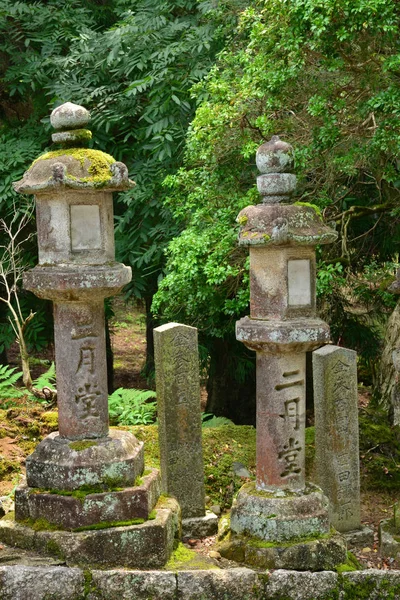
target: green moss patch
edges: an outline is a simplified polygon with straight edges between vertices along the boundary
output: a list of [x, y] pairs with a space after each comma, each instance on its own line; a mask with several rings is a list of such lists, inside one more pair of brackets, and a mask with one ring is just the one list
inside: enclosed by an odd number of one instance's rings
[[83, 440], [81, 441], [77, 441], [69, 443], [69, 448], [77, 452], [79, 452], [85, 450], [89, 448], [97, 445], [96, 441]]
[[72, 530], [74, 532], [78, 532], [95, 530], [99, 530], [108, 528], [119, 527], [126, 527], [134, 525], [139, 525], [144, 523], [146, 520], [138, 518], [133, 520], [122, 521], [104, 522], [96, 524], [89, 526], [85, 526], [77, 528]]
[[173, 552], [169, 560], [163, 569], [171, 571], [215, 569], [219, 568], [208, 559], [196, 553], [195, 551], [188, 548], [181, 543], [179, 543]]
[[[104, 185], [113, 177], [109, 167], [117, 161], [110, 155], [100, 151], [86, 148], [71, 148], [53, 151], [46, 153], [41, 156], [32, 163], [31, 168], [40, 161], [55, 159], [64, 156], [70, 156], [79, 161], [82, 166], [86, 166], [88, 160], [89, 164], [87, 169], [90, 174], [88, 177], [79, 178], [79, 181], [83, 183], [87, 182], [93, 184], [97, 187]], [[67, 175], [74, 180], [74, 175]]]

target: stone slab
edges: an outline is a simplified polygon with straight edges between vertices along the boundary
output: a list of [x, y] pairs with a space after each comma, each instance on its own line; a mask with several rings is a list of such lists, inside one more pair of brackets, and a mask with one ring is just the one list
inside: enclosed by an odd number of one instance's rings
[[[37, 266], [23, 274], [23, 286], [41, 298], [57, 301], [92, 301], [117, 295], [131, 279], [131, 269], [119, 263], [114, 263], [110, 266], [98, 265], [79, 265], [79, 267], [43, 266]], [[62, 286], [58, 285], [61, 280], [63, 282]]]
[[161, 473], [163, 491], [177, 498], [181, 506], [183, 518], [202, 517], [205, 513], [204, 468], [203, 461], [200, 398], [200, 381], [198, 352], [197, 329], [192, 327], [175, 323], [170, 323], [154, 329], [155, 362]]
[[313, 354], [315, 421], [315, 436], [317, 481], [330, 501], [330, 516], [332, 524], [338, 531], [343, 532], [359, 529], [361, 525], [360, 513], [359, 439], [357, 377], [357, 355], [355, 351], [331, 345], [316, 350]]
[[400, 597], [400, 571], [383, 571], [375, 569], [371, 569], [366, 571], [360, 571], [343, 573], [342, 590], [344, 600], [352, 600], [352, 598], [357, 598], [369, 600], [398, 600]]
[[[381, 556], [387, 557], [391, 557], [396, 559], [400, 553], [400, 543], [395, 537], [393, 523], [391, 520], [387, 519], [380, 522], [379, 527], [379, 551]], [[400, 534], [399, 537], [400, 540]]]
[[262, 587], [262, 585], [254, 571], [246, 568], [238, 568], [230, 570], [183, 571], [179, 572], [177, 578], [177, 600], [249, 600], [257, 597]]
[[173, 498], [160, 500], [157, 506], [155, 519], [139, 525], [88, 530], [81, 532], [51, 531], [35, 531], [29, 527], [18, 524], [8, 518], [0, 520], [0, 540], [9, 545], [25, 549], [33, 550], [64, 559], [69, 566], [86, 565], [109, 567], [128, 567], [159, 568], [165, 565], [169, 558], [173, 548], [175, 538], [180, 537], [180, 511], [179, 506]]
[[137, 599], [166, 600], [176, 600], [177, 588], [177, 578], [176, 574], [171, 572], [149, 571], [101, 571], [93, 570], [91, 573], [91, 591], [87, 597], [87, 600], [132, 600]]
[[270, 542], [284, 542], [304, 537], [317, 536], [329, 533], [330, 529], [328, 514], [328, 503], [326, 498], [318, 487], [309, 483], [303, 492], [284, 492], [280, 490], [274, 493], [270, 493], [256, 490], [254, 481], [243, 485], [232, 507], [230, 525], [232, 531], [239, 535], [246, 535]]
[[15, 566], [11, 567], [0, 567], [0, 599], [5, 600], [75, 600], [84, 597], [84, 575], [81, 570], [62, 567], [36, 567]]
[[144, 463], [143, 443], [138, 441], [129, 431], [110, 430], [108, 437], [95, 440], [87, 440], [90, 445], [81, 449], [68, 439], [61, 438], [58, 432], [53, 432], [44, 439], [27, 459], [27, 483], [30, 488], [53, 489], [64, 491], [73, 491], [85, 486], [102, 486], [104, 490], [115, 487], [133, 486], [136, 478], [143, 473]]
[[29, 519], [35, 520], [44, 519], [51, 524], [58, 525], [61, 529], [72, 530], [101, 523], [127, 521], [137, 518], [146, 520], [156, 504], [160, 494], [160, 479], [158, 470], [152, 469], [150, 474], [143, 477], [141, 485], [117, 491], [90, 494], [80, 497], [41, 492], [36, 489], [25, 486], [18, 488], [15, 493], [15, 519], [19, 522]]
[[311, 541], [301, 541], [291, 544], [272, 544], [263, 546], [258, 540], [232, 536], [227, 541], [223, 541], [218, 547], [220, 554], [225, 558], [261, 569], [288, 569], [296, 571], [318, 571], [331, 570], [347, 561], [347, 547], [343, 538], [338, 533], [333, 535]]
[[185, 537], [202, 538], [214, 535], [218, 532], [218, 516], [207, 510], [205, 517], [194, 517], [182, 519], [182, 536]]
[[290, 600], [357, 600], [397, 600], [400, 596], [400, 573], [396, 571], [381, 571], [373, 569], [341, 574], [328, 571], [315, 573], [278, 570], [271, 573], [260, 573], [244, 568], [235, 568], [226, 570], [171, 572], [165, 571], [111, 570], [93, 571], [59, 567], [39, 567], [5, 566], [0, 568], [0, 599], [5, 600], [105, 600]]
[[345, 539], [347, 543], [349, 549], [354, 548], [362, 548], [374, 545], [374, 530], [367, 526], [361, 526], [360, 529], [350, 531], [342, 533], [342, 535]]
[[236, 322], [236, 339], [242, 342], [249, 348], [256, 351], [273, 353], [292, 352], [304, 352], [313, 350], [323, 344], [329, 342], [330, 336], [329, 326], [320, 319], [292, 319], [285, 321], [271, 320], [271, 321], [252, 319], [248, 317], [244, 317]]
[[301, 572], [282, 570], [276, 570], [270, 574], [265, 589], [265, 598], [272, 600], [280, 600], [283, 598], [286, 600], [301, 600], [305, 599], [322, 600], [326, 600], [332, 592], [338, 588], [338, 574], [330, 571], [324, 572]]

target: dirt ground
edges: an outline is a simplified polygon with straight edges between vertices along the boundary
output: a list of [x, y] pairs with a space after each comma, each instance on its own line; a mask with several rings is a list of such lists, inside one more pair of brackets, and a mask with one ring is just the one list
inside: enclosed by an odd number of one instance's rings
[[[114, 304], [114, 315], [110, 324], [111, 337], [114, 356], [114, 388], [123, 387], [141, 389], [154, 389], [155, 382], [146, 380], [142, 373], [146, 356], [145, 329], [145, 315], [143, 309], [139, 306], [126, 307], [119, 298]], [[17, 462], [21, 465], [22, 476], [18, 474], [13, 478], [0, 481], [0, 496], [8, 495], [22, 481], [26, 457], [32, 452], [36, 439], [31, 437], [30, 443], [22, 434], [18, 433], [18, 426], [35, 425], [35, 420], [40, 419], [40, 435], [46, 434], [46, 421], [42, 415], [24, 411], [24, 399], [15, 402], [21, 406], [15, 408], [15, 416], [10, 424], [0, 422], [4, 434], [0, 439], [0, 457], [4, 460]], [[361, 491], [361, 506], [362, 522], [375, 530], [375, 540], [373, 545], [355, 551], [356, 556], [364, 568], [399, 569], [400, 565], [394, 560], [380, 557], [378, 551], [378, 525], [381, 520], [390, 517], [393, 513], [393, 506], [398, 499], [398, 493]], [[187, 539], [185, 544], [201, 554], [208, 555], [215, 541], [213, 537], [202, 540]], [[8, 354], [9, 362], [19, 367], [18, 349], [15, 345]], [[360, 406], [365, 406], [369, 400], [368, 392], [361, 390], [359, 398]], [[37, 376], [47, 368], [45, 363], [33, 366], [33, 377]], [[49, 348], [40, 358], [50, 362], [54, 359], [53, 349]], [[206, 399], [206, 391], [202, 388], [202, 404], [204, 409]]]

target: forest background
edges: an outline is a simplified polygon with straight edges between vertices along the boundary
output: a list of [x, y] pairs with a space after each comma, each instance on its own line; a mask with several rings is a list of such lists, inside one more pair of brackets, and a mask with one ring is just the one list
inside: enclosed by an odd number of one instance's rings
[[[83, 0], [20, 2], [2, 1], [0, 14], [0, 215], [6, 222], [29, 211], [30, 200], [15, 196], [10, 183], [19, 179], [34, 159], [49, 148], [51, 109], [67, 100], [86, 106], [92, 113], [93, 146], [126, 163], [137, 188], [115, 197], [115, 221], [118, 259], [132, 267], [133, 278], [125, 296], [143, 300], [147, 317], [147, 374], [152, 372], [152, 327], [169, 319], [198, 327], [203, 368], [208, 375], [208, 412], [229, 417], [237, 423], [254, 423], [254, 358], [234, 337], [234, 321], [248, 313], [248, 253], [238, 248], [236, 216], [247, 205], [257, 203], [255, 155], [257, 147], [276, 133], [293, 145], [299, 182], [296, 200], [314, 205], [339, 232], [338, 242], [329, 248], [318, 249], [318, 295], [321, 316], [330, 322], [333, 342], [358, 350], [360, 382], [374, 387], [375, 397], [387, 406], [394, 380], [391, 352], [400, 340], [400, 309], [389, 289], [399, 263], [400, 219], [400, 6], [393, 0], [175, 0]], [[32, 354], [51, 341], [52, 329], [46, 304], [21, 291], [21, 307], [25, 317], [33, 309], [36, 313], [25, 334]], [[15, 337], [5, 308], [0, 305], [0, 349], [6, 362], [6, 351]], [[37, 262], [35, 239], [26, 242], [23, 257], [27, 268]], [[25, 236], [36, 229], [33, 216]]]

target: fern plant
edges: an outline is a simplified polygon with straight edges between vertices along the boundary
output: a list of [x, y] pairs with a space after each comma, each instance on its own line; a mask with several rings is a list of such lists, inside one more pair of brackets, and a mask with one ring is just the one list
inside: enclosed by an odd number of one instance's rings
[[42, 374], [32, 382], [33, 389], [39, 389], [43, 394], [44, 398], [38, 398], [38, 395], [30, 394], [30, 399], [38, 400], [43, 404], [51, 404], [55, 403], [56, 399], [56, 393], [53, 387], [56, 383], [56, 373], [55, 364], [53, 361], [47, 371]]
[[119, 388], [109, 396], [109, 413], [111, 425], [147, 425], [153, 423], [156, 417], [157, 402], [148, 400], [156, 398], [156, 393], [151, 390], [143, 390]]
[[20, 377], [22, 376], [22, 372], [20, 371], [15, 372], [17, 368], [11, 368], [7, 365], [0, 365], [0, 398], [1, 400], [5, 399], [10, 400], [24, 396], [24, 390], [19, 388], [15, 387], [15, 384]]
[[217, 427], [225, 425], [234, 425], [233, 421], [225, 417], [221, 416], [216, 416], [211, 413], [202, 413], [202, 427], [204, 428]]

